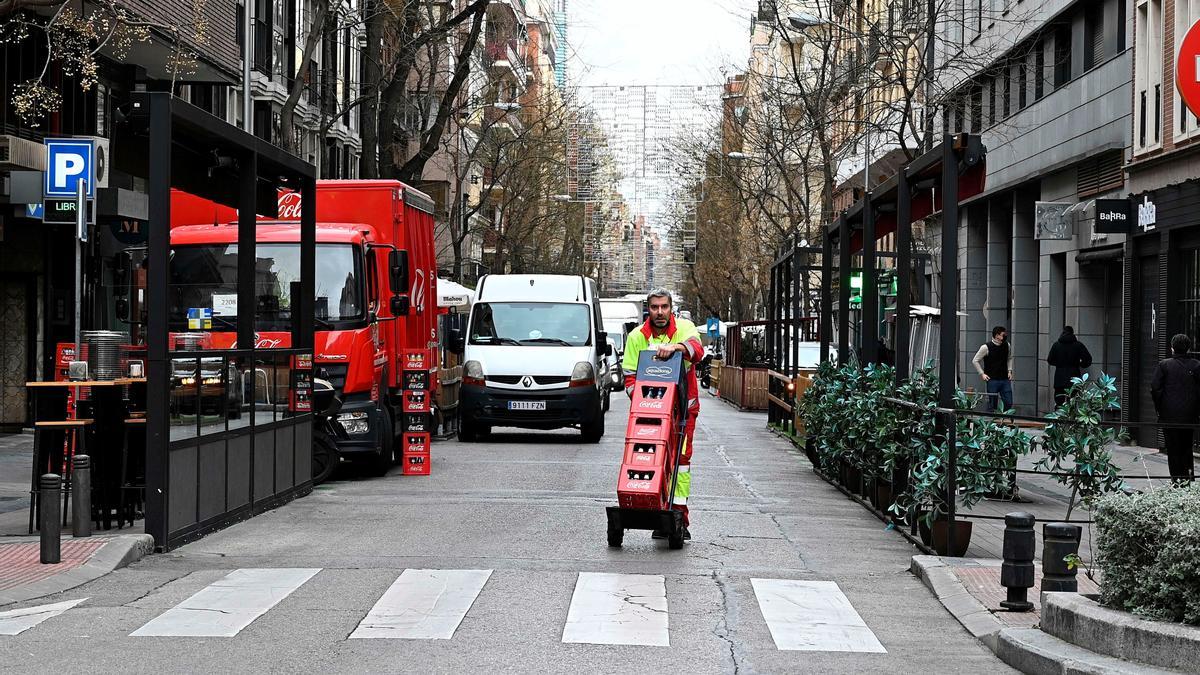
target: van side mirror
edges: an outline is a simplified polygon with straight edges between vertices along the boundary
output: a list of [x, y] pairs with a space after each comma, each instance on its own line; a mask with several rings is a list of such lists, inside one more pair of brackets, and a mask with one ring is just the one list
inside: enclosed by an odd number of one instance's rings
[[389, 254], [388, 271], [390, 290], [395, 294], [407, 293], [409, 286], [409, 265], [408, 250], [393, 250]]
[[628, 321], [624, 323], [625, 333], [627, 335], [635, 330], [639, 324], [638, 322], [634, 321]]
[[610, 353], [610, 348], [607, 342], [607, 333], [604, 331], [597, 331], [596, 336], [597, 354], [604, 355]]
[[392, 315], [397, 317], [409, 315], [409, 296], [401, 294], [403, 295], [394, 295], [390, 301], [390, 308]]

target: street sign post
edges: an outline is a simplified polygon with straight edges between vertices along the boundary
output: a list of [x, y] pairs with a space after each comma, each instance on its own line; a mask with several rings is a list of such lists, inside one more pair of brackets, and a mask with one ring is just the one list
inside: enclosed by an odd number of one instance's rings
[[1177, 89], [1183, 101], [1192, 114], [1200, 117], [1200, 19], [1192, 24], [1183, 37], [1179, 47], [1176, 63], [1175, 81]]

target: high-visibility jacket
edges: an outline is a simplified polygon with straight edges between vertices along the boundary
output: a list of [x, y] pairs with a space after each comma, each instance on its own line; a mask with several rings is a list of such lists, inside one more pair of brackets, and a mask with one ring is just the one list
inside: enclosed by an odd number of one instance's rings
[[662, 344], [683, 344], [686, 349], [683, 356], [688, 385], [688, 407], [690, 412], [698, 411], [699, 406], [698, 384], [693, 364], [704, 358], [704, 349], [700, 339], [700, 333], [694, 324], [690, 321], [672, 316], [666, 329], [662, 335], [655, 335], [649, 320], [629, 334], [626, 341], [622, 364], [626, 392], [631, 395], [636, 376], [639, 356], [642, 351], [653, 345]]

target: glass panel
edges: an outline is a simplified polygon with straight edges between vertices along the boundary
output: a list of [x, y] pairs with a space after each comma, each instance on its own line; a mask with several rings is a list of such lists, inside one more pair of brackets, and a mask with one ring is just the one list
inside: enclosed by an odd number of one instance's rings
[[171, 360], [170, 393], [169, 411], [170, 441], [197, 437], [198, 410], [200, 406], [198, 381], [196, 375], [199, 369], [199, 358], [177, 358]]
[[197, 385], [199, 389], [200, 407], [200, 435], [220, 433], [226, 431], [226, 420], [230, 410], [236, 409], [238, 401], [230, 399], [236, 397], [236, 371], [232, 370], [228, 357], [220, 356], [200, 358], [200, 368]]
[[254, 371], [248, 365], [248, 358], [244, 356], [230, 357], [228, 376], [231, 382], [228, 402], [226, 407], [227, 427], [231, 430], [245, 428], [250, 425], [250, 412], [252, 408]]

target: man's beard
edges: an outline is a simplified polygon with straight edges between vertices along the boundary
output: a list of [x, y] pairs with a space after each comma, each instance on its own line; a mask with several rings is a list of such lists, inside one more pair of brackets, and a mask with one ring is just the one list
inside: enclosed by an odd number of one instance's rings
[[660, 328], [666, 327], [669, 323], [668, 319], [662, 318], [664, 319], [653, 319], [652, 323], [655, 327]]

